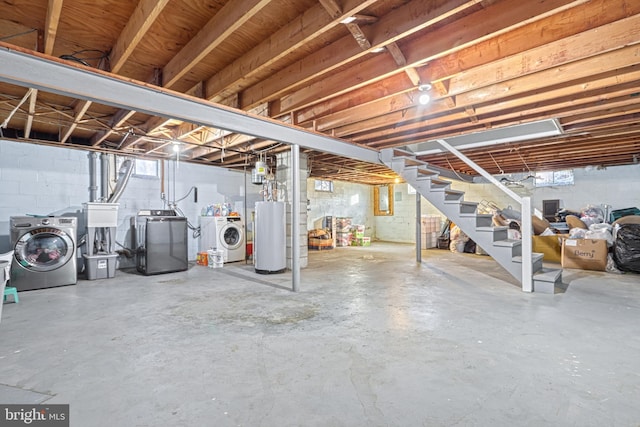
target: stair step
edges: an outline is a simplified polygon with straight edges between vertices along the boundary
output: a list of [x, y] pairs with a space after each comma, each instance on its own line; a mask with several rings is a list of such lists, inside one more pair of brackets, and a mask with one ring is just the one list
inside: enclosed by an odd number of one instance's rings
[[556, 283], [557, 280], [560, 279], [563, 271], [562, 269], [553, 269], [543, 268], [542, 270], [533, 275], [534, 279], [540, 281]]
[[440, 174], [437, 172], [429, 169], [426, 165], [416, 165], [406, 166], [398, 171], [396, 172], [406, 172], [407, 174], [411, 174], [415, 172], [415, 177], [419, 177], [423, 176], [436, 178]]
[[433, 177], [426, 176], [422, 176], [415, 179], [418, 181], [430, 181], [431, 190], [441, 191], [449, 187], [451, 183], [448, 181], [443, 180]]
[[504, 226], [493, 226], [489, 227], [476, 227], [476, 231], [487, 232], [504, 231], [508, 230], [508, 227]]
[[514, 247], [521, 246], [522, 242], [521, 240], [507, 239], [505, 240], [494, 241], [493, 244], [494, 246], [505, 247]]
[[556, 285], [561, 284], [562, 280], [562, 269], [548, 269], [544, 268], [533, 275], [533, 291], [537, 293], [541, 293], [554, 294], [556, 290]]
[[392, 148], [392, 157], [406, 157], [415, 158], [415, 154], [413, 152], [406, 150], [398, 148]]
[[409, 151], [397, 148], [388, 148], [380, 151], [379, 155], [379, 159], [388, 166], [389, 166], [394, 158], [404, 157], [409, 158], [415, 158], [415, 154]]
[[[532, 253], [532, 262], [535, 262], [539, 260], [542, 260], [543, 256], [543, 254], [541, 253]], [[513, 257], [513, 261], [518, 263], [522, 263], [522, 256], [516, 256], [518, 257]]]
[[454, 200], [461, 200], [463, 197], [465, 193], [462, 191], [455, 190], [449, 189], [444, 190], [445, 196], [445, 201]]
[[404, 156], [398, 156], [400, 157], [396, 157], [392, 158], [392, 161], [404, 161], [405, 167], [416, 166], [426, 166], [427, 164], [426, 162], [419, 160], [415, 158], [411, 158]]
[[478, 204], [477, 202], [461, 201], [458, 200], [454, 201], [449, 201], [445, 199], [444, 203], [447, 204], [451, 205], [455, 204], [459, 204], [460, 208], [459, 207], [459, 212], [461, 215], [470, 214], [475, 214], [477, 209]]

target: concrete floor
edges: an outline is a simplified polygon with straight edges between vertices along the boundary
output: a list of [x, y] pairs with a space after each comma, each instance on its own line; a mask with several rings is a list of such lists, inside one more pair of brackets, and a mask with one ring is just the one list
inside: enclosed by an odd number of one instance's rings
[[301, 292], [290, 293], [290, 274], [260, 276], [244, 263], [227, 264], [221, 269], [193, 266], [186, 272], [147, 277], [119, 270], [113, 279], [80, 282], [74, 286], [20, 293], [20, 304], [5, 304], [0, 329], [0, 403], [70, 403], [72, 426], [566, 426], [639, 426], [640, 418], [640, 274], [619, 275], [565, 270], [566, 292], [553, 295], [522, 293], [511, 278], [488, 257], [434, 250], [425, 251], [422, 265], [416, 265], [412, 245], [374, 243], [371, 247], [312, 252], [308, 268], [302, 271]]

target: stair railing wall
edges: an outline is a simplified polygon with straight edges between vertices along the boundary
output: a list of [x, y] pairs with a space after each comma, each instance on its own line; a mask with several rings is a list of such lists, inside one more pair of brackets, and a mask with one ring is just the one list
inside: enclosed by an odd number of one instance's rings
[[436, 140], [442, 147], [456, 156], [477, 172], [483, 177], [517, 202], [521, 208], [521, 223], [522, 245], [522, 276], [521, 281], [523, 292], [533, 292], [532, 241], [532, 229], [531, 206], [531, 201], [530, 197], [522, 197], [517, 194], [508, 188], [486, 171], [451, 145], [444, 140]]

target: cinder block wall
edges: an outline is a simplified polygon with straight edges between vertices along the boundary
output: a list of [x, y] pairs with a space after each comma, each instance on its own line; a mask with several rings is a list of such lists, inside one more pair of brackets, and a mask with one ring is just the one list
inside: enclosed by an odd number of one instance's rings
[[344, 217], [352, 218], [352, 224], [359, 224], [365, 226], [365, 236], [375, 237], [376, 231], [372, 205], [373, 191], [372, 186], [341, 181], [333, 181], [333, 192], [315, 191], [315, 178], [310, 178], [306, 181], [307, 195], [309, 199], [309, 203], [307, 207], [308, 212], [307, 229], [314, 229], [314, 223], [325, 216]]
[[[0, 243], [0, 252], [10, 251], [9, 217], [28, 214], [47, 215], [61, 215], [67, 213], [76, 213], [79, 217], [79, 235], [85, 234], [82, 204], [89, 201], [89, 157], [86, 151], [36, 145], [0, 140]], [[250, 177], [243, 173], [216, 167], [164, 161], [165, 171], [164, 191], [169, 201], [178, 200], [186, 195], [193, 185], [198, 188], [198, 202], [194, 201], [193, 193], [176, 204], [192, 225], [197, 228], [202, 208], [209, 204], [228, 203], [244, 217], [246, 205], [247, 217], [251, 217], [260, 188], [250, 183]], [[130, 222], [140, 209], [161, 209], [169, 207], [161, 200], [162, 178], [141, 178], [133, 176], [119, 201], [118, 225], [116, 240], [122, 246], [131, 247]], [[198, 241], [191, 230], [189, 236], [189, 258], [194, 261], [198, 248]], [[120, 256], [120, 267], [133, 266], [133, 261]], [[100, 184], [100, 159], [98, 159], [98, 184]]]
[[[518, 195], [531, 197], [532, 207], [542, 211], [542, 200], [559, 199], [561, 208], [579, 211], [588, 205], [608, 204], [614, 209], [633, 207], [640, 207], [640, 191], [634, 190], [640, 187], [640, 165], [632, 165], [603, 168], [586, 168], [574, 169], [574, 186], [534, 187], [532, 180], [523, 180], [523, 187], [509, 187]], [[407, 194], [407, 184], [400, 184], [395, 186], [394, 192], [396, 196], [395, 205], [396, 214], [392, 217], [376, 217], [377, 237], [383, 240], [402, 242], [415, 242], [415, 196]], [[484, 200], [493, 202], [503, 209], [509, 206], [515, 207], [515, 201], [491, 184], [473, 184], [453, 181], [452, 188], [465, 192], [465, 200], [480, 202]], [[423, 215], [440, 215], [443, 222], [446, 218], [433, 206], [422, 197], [421, 210]], [[514, 174], [508, 177], [516, 181], [527, 176], [520, 174]], [[397, 196], [400, 191], [403, 200], [398, 200]]]

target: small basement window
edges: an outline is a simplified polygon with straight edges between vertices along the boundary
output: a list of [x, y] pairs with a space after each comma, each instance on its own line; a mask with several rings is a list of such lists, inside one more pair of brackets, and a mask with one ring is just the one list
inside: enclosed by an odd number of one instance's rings
[[133, 174], [138, 177], [145, 177], [154, 178], [158, 177], [158, 160], [153, 160], [135, 159], [135, 162]]
[[573, 170], [558, 170], [560, 171], [544, 172], [536, 172], [535, 185], [537, 187], [555, 186], [574, 185], [574, 177]]
[[317, 180], [316, 178], [315, 182], [315, 186], [314, 187], [315, 191], [326, 192], [333, 192], [333, 181], [327, 180]]
[[[159, 174], [158, 160], [149, 160], [133, 158], [134, 164], [132, 176], [142, 178], [158, 178]], [[118, 172], [124, 161], [127, 158], [123, 156], [116, 156], [116, 163], [117, 167], [116, 172]]]

